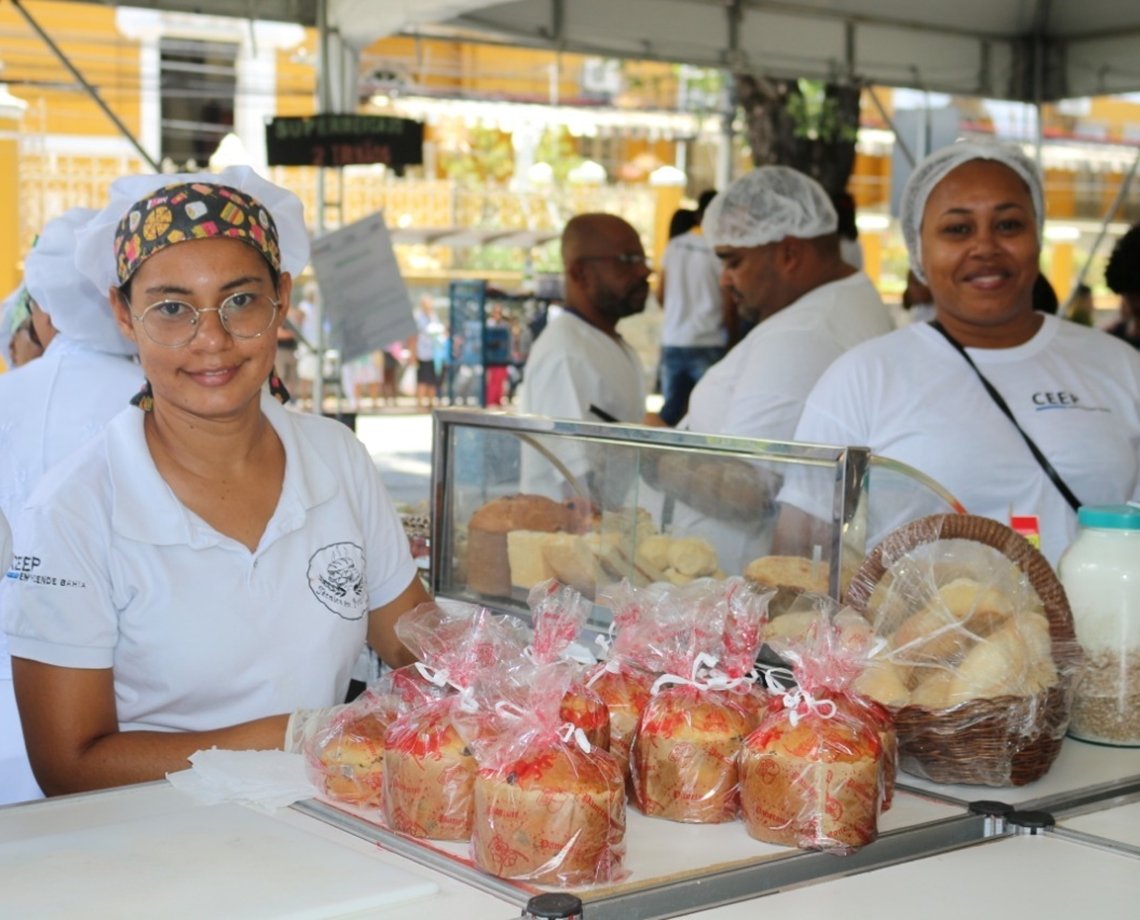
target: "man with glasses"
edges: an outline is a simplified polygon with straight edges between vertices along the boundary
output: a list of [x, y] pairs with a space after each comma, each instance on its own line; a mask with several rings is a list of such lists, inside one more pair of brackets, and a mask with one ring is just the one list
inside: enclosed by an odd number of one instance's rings
[[[524, 413], [564, 419], [641, 424], [645, 418], [646, 380], [640, 357], [616, 330], [620, 319], [643, 312], [649, 292], [650, 267], [637, 231], [621, 217], [602, 213], [586, 213], [570, 219], [562, 233], [561, 248], [564, 270], [564, 307], [558, 316], [551, 319], [532, 347], [524, 368], [520, 409]], [[557, 497], [574, 493], [573, 487], [546, 462], [529, 450], [523, 453], [523, 489]], [[563, 458], [574, 477], [586, 477], [592, 472], [584, 452]]]

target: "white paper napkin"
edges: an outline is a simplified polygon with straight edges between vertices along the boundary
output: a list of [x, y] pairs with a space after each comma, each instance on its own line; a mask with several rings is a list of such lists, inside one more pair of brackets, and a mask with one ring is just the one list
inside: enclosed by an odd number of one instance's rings
[[315, 796], [317, 790], [307, 777], [302, 754], [272, 750], [262, 751], [232, 751], [216, 749], [198, 751], [190, 757], [191, 769], [167, 774], [168, 781], [176, 788], [205, 804], [232, 802], [257, 806], [269, 811]]

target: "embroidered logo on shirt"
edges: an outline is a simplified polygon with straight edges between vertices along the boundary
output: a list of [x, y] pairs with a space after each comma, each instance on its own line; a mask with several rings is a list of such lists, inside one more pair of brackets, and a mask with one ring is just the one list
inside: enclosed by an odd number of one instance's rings
[[347, 620], [360, 620], [366, 611], [365, 574], [364, 554], [362, 548], [354, 543], [342, 542], [323, 547], [310, 558], [307, 575], [308, 583], [313, 594], [328, 610]]

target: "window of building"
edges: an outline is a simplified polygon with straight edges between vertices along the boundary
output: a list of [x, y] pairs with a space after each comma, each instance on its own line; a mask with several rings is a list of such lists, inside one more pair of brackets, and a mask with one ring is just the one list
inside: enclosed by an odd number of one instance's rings
[[163, 37], [160, 45], [161, 155], [182, 170], [191, 159], [203, 169], [223, 137], [233, 129], [235, 104], [237, 44], [230, 42], [211, 42], [183, 38]]

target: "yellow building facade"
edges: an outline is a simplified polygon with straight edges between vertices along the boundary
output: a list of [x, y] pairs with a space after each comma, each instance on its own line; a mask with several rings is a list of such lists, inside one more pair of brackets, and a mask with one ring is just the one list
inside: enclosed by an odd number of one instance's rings
[[[268, 173], [300, 194], [312, 219], [328, 228], [383, 209], [389, 224], [410, 239], [398, 247], [402, 268], [411, 276], [431, 280], [477, 273], [508, 286], [520, 279], [519, 253], [473, 261], [470, 255], [413, 242], [415, 228], [482, 227], [556, 231], [567, 215], [587, 209], [621, 212], [639, 228], [651, 253], [661, 253], [672, 211], [714, 181], [719, 140], [713, 99], [706, 111], [675, 111], [686, 78], [682, 68], [647, 62], [613, 63], [531, 50], [395, 37], [378, 41], [360, 56], [368, 94], [359, 100], [361, 111], [397, 111], [414, 96], [427, 123], [424, 166], [400, 178], [381, 168], [353, 167], [325, 178], [323, 203], [314, 169], [274, 167]], [[264, 156], [262, 124], [272, 115], [305, 115], [316, 111], [317, 35], [297, 26], [44, 0], [22, 3], [156, 161], [162, 154], [164, 57], [172, 40], [234, 45], [233, 128], [245, 141], [252, 163]], [[121, 174], [148, 169], [144, 159], [81, 88], [12, 4], [0, 4], [0, 77], [15, 100], [0, 107], [0, 187], [9, 206], [0, 211], [0, 292], [18, 284], [23, 257], [42, 224], [71, 206], [101, 206], [108, 183]], [[1129, 145], [1140, 141], [1140, 106], [1123, 100], [1092, 100], [1082, 115], [1049, 114], [1045, 135], [1094, 126], [1099, 146], [1116, 151], [1097, 160], [1094, 169], [1046, 163], [1048, 215], [1065, 230], [1047, 239], [1043, 265], [1062, 298], [1073, 283], [1098, 218], [1108, 211], [1128, 163]], [[850, 187], [867, 222], [861, 233], [867, 270], [888, 294], [897, 291], [906, 268], [897, 232], [887, 217], [891, 169], [890, 142], [861, 143]], [[582, 120], [560, 137], [569, 161], [605, 161], [609, 174], [604, 184], [534, 181], [519, 173], [519, 156], [551, 155], [551, 128], [526, 152], [518, 144], [519, 127], [539, 107]], [[679, 165], [689, 184], [652, 184], [655, 169]], [[864, 106], [867, 130], [885, 129], [876, 110]], [[747, 168], [746, 152], [738, 142], [732, 154], [738, 170]], [[554, 253], [545, 250], [546, 267], [553, 267]]]

